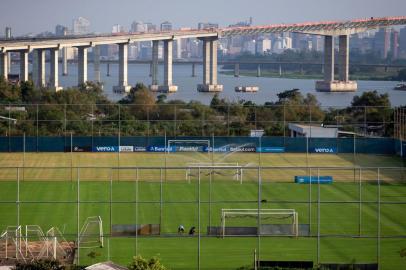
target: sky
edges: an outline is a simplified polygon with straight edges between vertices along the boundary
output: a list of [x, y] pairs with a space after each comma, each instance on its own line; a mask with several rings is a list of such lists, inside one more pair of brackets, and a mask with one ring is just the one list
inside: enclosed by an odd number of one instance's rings
[[0, 17], [0, 35], [2, 35], [6, 26], [11, 26], [13, 36], [50, 31], [54, 32], [55, 26], [61, 24], [71, 28], [73, 19], [80, 16], [91, 20], [91, 31], [104, 33], [111, 32], [113, 25], [119, 24], [129, 28], [133, 21], [151, 22], [158, 25], [165, 20], [171, 21], [176, 28], [183, 27], [197, 27], [197, 22], [208, 22], [219, 23], [221, 27], [240, 21], [245, 21], [252, 17], [255, 25], [261, 25], [277, 23], [290, 23], [329, 20], [343, 20], [359, 18], [394, 16], [406, 16], [406, 0], [107, 0], [1, 0]]

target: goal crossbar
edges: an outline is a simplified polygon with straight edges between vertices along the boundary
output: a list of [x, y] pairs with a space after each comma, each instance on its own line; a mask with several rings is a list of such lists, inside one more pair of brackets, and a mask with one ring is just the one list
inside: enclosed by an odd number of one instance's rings
[[285, 216], [292, 217], [292, 224], [291, 222], [292, 228], [293, 236], [298, 236], [299, 232], [298, 213], [295, 209], [221, 209], [221, 231], [223, 238], [225, 237], [226, 225], [226, 218], [232, 218], [252, 216], [257, 218], [263, 216]]
[[223, 162], [224, 163], [218, 162], [204, 162], [200, 163], [189, 163], [185, 175], [185, 179], [190, 183], [191, 178], [192, 174], [192, 169], [201, 169], [210, 170], [210, 173], [216, 170], [216, 169], [221, 170], [225, 170], [229, 169], [234, 171], [233, 176], [238, 182], [239, 180], [242, 185], [242, 177], [243, 173], [242, 166], [240, 166], [238, 162], [227, 162], [229, 163]]

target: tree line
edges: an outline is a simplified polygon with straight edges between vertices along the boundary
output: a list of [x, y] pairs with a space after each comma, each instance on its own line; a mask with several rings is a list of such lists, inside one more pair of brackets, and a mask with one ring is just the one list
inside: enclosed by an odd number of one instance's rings
[[167, 100], [165, 95], [154, 95], [144, 84], [138, 84], [132, 88], [129, 94], [117, 102], [111, 101], [103, 94], [102, 85], [91, 82], [75, 87], [56, 92], [46, 88], [36, 88], [31, 81], [12, 84], [0, 79], [0, 117], [0, 136], [18, 136], [24, 133], [28, 136], [61, 136], [72, 133], [77, 136], [117, 136], [120, 132], [120, 136], [156, 136], [166, 134], [170, 136], [249, 136], [251, 129], [263, 129], [266, 136], [289, 136], [287, 125], [292, 122], [306, 124], [330, 126], [338, 126], [343, 130], [380, 136], [393, 136], [393, 111], [387, 94], [380, 94], [376, 91], [365, 92], [359, 96], [355, 96], [350, 106], [343, 108], [326, 108], [321, 106], [314, 94], [303, 95], [299, 89], [286, 90], [278, 94], [278, 100], [257, 104], [247, 100], [231, 101], [214, 94], [209, 106], [197, 101]]

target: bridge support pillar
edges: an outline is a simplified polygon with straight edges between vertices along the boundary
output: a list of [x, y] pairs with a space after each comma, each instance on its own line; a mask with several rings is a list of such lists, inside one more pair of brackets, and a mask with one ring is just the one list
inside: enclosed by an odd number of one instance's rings
[[218, 38], [202, 38], [203, 42], [203, 84], [198, 84], [197, 90], [201, 92], [221, 92], [223, 89], [223, 85], [217, 84], [217, 54]]
[[62, 74], [63, 76], [67, 76], [68, 75], [68, 71], [67, 58], [68, 48], [66, 47], [62, 49], [62, 69], [63, 67]]
[[172, 63], [173, 57], [173, 40], [165, 40], [164, 43], [164, 84], [160, 90], [163, 92], [169, 92], [167, 93], [176, 92], [178, 88], [176, 85], [173, 85], [173, 61]]
[[5, 81], [6, 80], [8, 79], [8, 54], [7, 52], [4, 52], [0, 53], [0, 77], [3, 77]]
[[94, 81], [98, 83], [101, 82], [100, 64], [100, 46], [98, 45], [93, 48], [93, 54], [94, 72]]
[[45, 51], [42, 49], [36, 49], [35, 51], [34, 49], [33, 62], [33, 73], [32, 71], [34, 84], [37, 87], [45, 87]]
[[316, 81], [316, 91], [333, 92], [353, 92], [357, 90], [357, 83], [354, 81], [349, 81], [348, 71], [349, 69], [349, 42], [348, 35], [339, 35], [339, 79], [337, 82], [334, 78], [334, 36], [325, 36], [324, 55], [324, 81]]
[[159, 41], [153, 41], [152, 60], [152, 85], [150, 86], [150, 90], [159, 92], [168, 93], [172, 93], [177, 91], [178, 87], [174, 85], [172, 80], [173, 76], [173, 40], [164, 40], [164, 81], [163, 85], [159, 85], [158, 78], [158, 51]]
[[239, 63], [235, 63], [234, 68], [234, 77], [239, 77], [240, 75], [240, 68]]
[[20, 81], [28, 81], [29, 78], [28, 77], [29, 74], [28, 69], [28, 52], [27, 50], [24, 50], [20, 51]]
[[192, 63], [192, 77], [196, 77], [196, 68], [195, 70], [196, 64], [194, 63]]
[[83, 46], [79, 47], [78, 48], [78, 85], [81, 85], [86, 83], [88, 79], [87, 76], [88, 75], [87, 70], [87, 47], [81, 47]]
[[158, 72], [158, 58], [159, 44], [159, 40], [154, 40], [152, 43], [152, 61], [150, 67], [150, 75], [152, 78], [152, 82], [150, 86], [150, 90], [153, 91], [159, 91]]
[[257, 77], [261, 77], [261, 66], [259, 63], [257, 66]]
[[118, 43], [119, 49], [119, 80], [118, 85], [113, 87], [113, 92], [118, 93], [127, 93], [130, 91], [131, 87], [128, 83], [128, 43], [120, 43], [119, 45]]
[[50, 49], [50, 76], [49, 87], [54, 90], [57, 91], [62, 90], [62, 87], [59, 86], [59, 77], [58, 68], [59, 64], [58, 59], [59, 53], [59, 49]]

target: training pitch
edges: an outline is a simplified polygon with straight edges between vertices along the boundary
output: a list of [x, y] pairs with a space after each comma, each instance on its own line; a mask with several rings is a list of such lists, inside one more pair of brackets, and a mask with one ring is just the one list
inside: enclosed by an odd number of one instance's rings
[[[19, 190], [19, 221], [21, 225], [39, 225], [45, 230], [57, 226], [68, 240], [76, 241], [79, 220], [80, 228], [87, 217], [98, 216], [102, 217], [105, 239], [104, 248], [95, 248], [96, 258], [87, 256], [93, 249], [80, 249], [80, 265], [109, 260], [126, 265], [136, 253], [146, 257], [157, 255], [169, 269], [196, 269], [200, 259], [201, 269], [236, 269], [241, 266], [253, 264], [253, 254], [256, 249], [262, 260], [301, 260], [328, 263], [380, 263], [381, 269], [401, 269], [406, 266], [406, 261], [400, 254], [406, 245], [406, 176], [401, 168], [404, 162], [398, 157], [393, 156], [338, 154], [310, 154], [204, 153], [8, 153], [1, 153], [0, 159], [0, 231], [17, 222], [18, 214], [16, 201]], [[220, 226], [221, 209], [258, 209], [295, 209], [299, 216], [299, 224], [309, 224], [311, 237], [245, 236], [207, 236], [207, 226]], [[109, 237], [111, 226], [120, 224], [160, 224], [160, 236]], [[331, 175], [335, 179], [332, 184], [316, 185], [294, 184], [294, 175]], [[193, 163], [236, 164], [243, 172], [242, 177], [237, 177], [236, 168], [200, 169], [200, 178], [195, 167], [188, 172], [185, 168]], [[229, 226], [257, 226], [257, 219], [240, 218], [230, 221]], [[187, 235], [187, 231], [193, 226], [200, 228], [201, 237]], [[186, 235], [179, 235], [176, 230], [181, 223], [186, 227]], [[26, 168], [17, 170], [17, 166]], [[17, 177], [21, 180], [18, 186]]]

